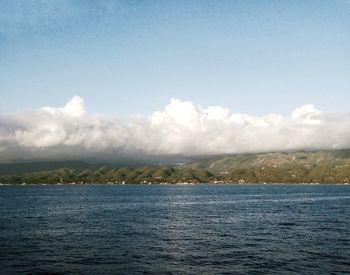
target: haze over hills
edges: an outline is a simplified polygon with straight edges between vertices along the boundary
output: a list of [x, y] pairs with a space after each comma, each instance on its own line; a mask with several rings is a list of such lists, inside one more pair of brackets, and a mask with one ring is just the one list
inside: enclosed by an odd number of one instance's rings
[[[92, 164], [74, 161], [43, 163], [33, 163], [30, 169], [30, 163], [0, 165], [2, 175], [0, 179], [1, 183], [19, 184], [26, 183], [30, 184], [53, 183], [348, 183], [350, 179], [350, 149], [344, 150], [332, 150], [307, 152], [303, 151], [287, 153], [244, 154], [191, 161], [180, 165], [145, 165], [138, 167], [117, 167], [112, 165]], [[18, 171], [35, 171], [34, 167], [42, 171], [22, 174]]]
[[175, 166], [195, 161], [212, 159], [219, 156], [194, 156], [172, 155], [151, 156], [148, 158], [145, 156], [139, 156], [138, 158], [129, 156], [127, 157], [123, 156], [121, 157], [117, 155], [111, 158], [100, 160], [93, 159], [91, 160], [41, 160], [9, 162], [0, 163], [0, 175], [21, 175], [27, 173], [38, 172], [58, 169], [62, 168], [77, 169], [100, 168], [100, 167], [115, 168], [119, 168], [126, 167], [135, 168], [148, 165], [154, 166], [165, 165]]

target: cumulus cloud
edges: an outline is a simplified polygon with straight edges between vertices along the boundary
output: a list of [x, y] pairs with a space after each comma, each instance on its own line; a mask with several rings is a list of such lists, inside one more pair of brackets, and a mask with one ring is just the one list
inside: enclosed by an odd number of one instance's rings
[[177, 99], [171, 99], [170, 103], [163, 110], [155, 112], [147, 117], [134, 117], [127, 119], [119, 119], [96, 115], [87, 114], [83, 99], [75, 95], [64, 107], [48, 107], [8, 116], [0, 116], [0, 162], [27, 159], [68, 159], [116, 157], [174, 155], [180, 154], [189, 156], [194, 155], [224, 154], [295, 150], [324, 149], [335, 149], [350, 148], [350, 113], [327, 113], [319, 110], [311, 104], [295, 109], [288, 117], [273, 113], [261, 116], [236, 113], [226, 108], [215, 106], [205, 108]]

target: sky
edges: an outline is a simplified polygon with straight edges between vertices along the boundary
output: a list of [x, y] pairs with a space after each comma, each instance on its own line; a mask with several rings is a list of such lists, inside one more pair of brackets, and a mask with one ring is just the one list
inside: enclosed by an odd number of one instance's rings
[[[0, 161], [47, 157], [78, 158], [80, 148], [85, 148], [88, 157], [106, 154], [107, 151], [140, 154], [206, 154], [318, 148], [349, 148], [350, 77], [350, 4], [349, 0], [315, 1], [132, 1], [1, 0], [0, 8]], [[286, 140], [292, 132], [296, 141]], [[203, 140], [194, 145], [196, 139]]]

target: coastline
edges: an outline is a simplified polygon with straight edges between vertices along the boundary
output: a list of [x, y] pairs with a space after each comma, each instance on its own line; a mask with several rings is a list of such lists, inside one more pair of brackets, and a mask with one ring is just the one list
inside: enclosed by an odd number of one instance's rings
[[5, 186], [64, 186], [145, 186], [149, 185], [149, 186], [153, 185], [160, 186], [199, 186], [203, 185], [228, 186], [266, 186], [277, 185], [281, 186], [285, 185], [294, 186], [313, 186], [336, 185], [345, 185], [343, 186], [349, 185], [350, 187], [350, 183], [332, 183], [328, 182], [324, 183], [309, 183], [305, 182], [301, 183], [285, 183], [281, 182], [277, 183], [272, 182], [268, 183], [234, 183], [236, 182], [218, 183], [209, 182], [207, 183], [184, 183], [178, 182], [180, 183], [123, 183], [125, 184], [119, 183], [23, 183], [19, 184], [15, 183], [0, 183], [0, 187]]

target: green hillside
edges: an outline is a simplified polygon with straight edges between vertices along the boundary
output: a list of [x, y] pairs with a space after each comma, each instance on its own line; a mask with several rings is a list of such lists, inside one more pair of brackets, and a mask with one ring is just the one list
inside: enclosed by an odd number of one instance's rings
[[72, 168], [63, 168], [38, 172], [0, 176], [0, 183], [5, 184], [20, 184], [25, 183], [30, 184], [49, 183], [126, 183], [247, 183], [350, 183], [350, 150], [334, 151], [298, 152], [288, 153], [246, 154], [192, 162], [187, 164], [175, 166], [166, 165], [158, 166], [143, 166], [134, 168], [130, 167], [119, 168], [107, 167]]
[[208, 171], [217, 176], [233, 182], [243, 181], [248, 182], [279, 182], [283, 183], [287, 182], [294, 183], [314, 182], [325, 183], [350, 182], [350, 150], [340, 150], [338, 151], [297, 152], [293, 153], [278, 153], [256, 154], [249, 154], [223, 158], [201, 162], [195, 162], [186, 166], [196, 169], [203, 169]]

